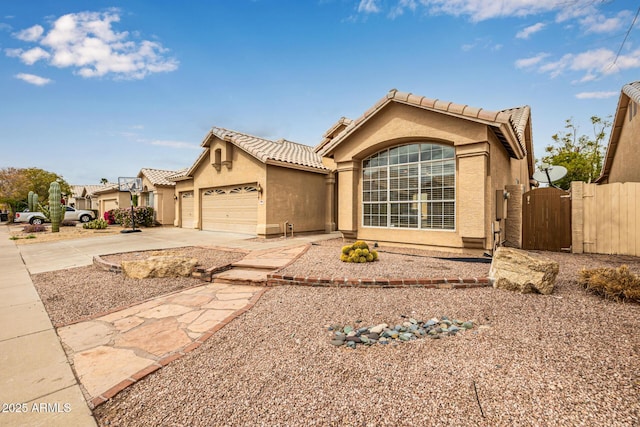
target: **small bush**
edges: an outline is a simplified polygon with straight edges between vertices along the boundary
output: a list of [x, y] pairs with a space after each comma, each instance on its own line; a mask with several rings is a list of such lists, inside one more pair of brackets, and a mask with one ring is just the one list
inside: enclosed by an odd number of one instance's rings
[[340, 260], [344, 262], [357, 263], [375, 262], [378, 258], [378, 253], [374, 250], [370, 250], [367, 243], [363, 241], [356, 241], [354, 244], [350, 245], [343, 246], [341, 250]]
[[[133, 209], [136, 226], [145, 226], [149, 227], [153, 225], [153, 215], [154, 211], [152, 207], [135, 207]], [[115, 223], [120, 224], [124, 227], [131, 227], [131, 208], [119, 208], [111, 211]]]
[[110, 211], [105, 211], [103, 215], [105, 222], [106, 220], [108, 224], [111, 225], [115, 224], [114, 210], [108, 210]]
[[46, 232], [46, 228], [44, 225], [40, 224], [38, 225], [34, 224], [30, 224], [25, 226], [22, 231], [28, 233]]
[[76, 226], [76, 222], [71, 220], [65, 220], [59, 225], [63, 226], [74, 227]]
[[102, 219], [96, 219], [84, 224], [83, 223], [83, 228], [86, 229], [105, 229], [108, 227], [108, 223], [106, 220]]
[[584, 269], [580, 271], [579, 278], [579, 283], [589, 291], [615, 301], [631, 301], [640, 302], [640, 276], [631, 273], [627, 265], [623, 265], [617, 269], [604, 267], [592, 269]]

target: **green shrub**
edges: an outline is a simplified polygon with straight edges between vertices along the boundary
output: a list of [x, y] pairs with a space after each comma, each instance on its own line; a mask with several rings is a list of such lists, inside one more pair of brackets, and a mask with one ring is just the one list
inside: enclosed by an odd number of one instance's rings
[[363, 263], [376, 261], [378, 258], [378, 253], [374, 250], [370, 250], [367, 243], [363, 241], [356, 241], [354, 244], [350, 245], [343, 246], [341, 250], [340, 260], [343, 262], [354, 263]]
[[[154, 211], [152, 207], [142, 206], [144, 207], [134, 207], [134, 217], [136, 226], [145, 226], [149, 227], [153, 225], [153, 215]], [[131, 227], [131, 208], [119, 208], [111, 211], [114, 219], [115, 223], [120, 224], [124, 227]]]
[[592, 269], [584, 269], [580, 271], [579, 278], [579, 283], [589, 291], [615, 301], [633, 301], [640, 302], [640, 276], [631, 273], [627, 265], [623, 265], [617, 269], [604, 267]]
[[86, 229], [105, 229], [108, 227], [108, 223], [106, 220], [102, 219], [96, 219], [84, 224], [83, 223], [83, 228]]

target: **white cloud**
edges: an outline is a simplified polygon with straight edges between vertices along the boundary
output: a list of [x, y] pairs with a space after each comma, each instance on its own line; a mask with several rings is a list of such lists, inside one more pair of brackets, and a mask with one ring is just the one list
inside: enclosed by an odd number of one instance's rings
[[538, 64], [545, 58], [549, 56], [549, 54], [547, 53], [539, 53], [539, 54], [533, 57], [525, 58], [515, 61], [515, 67], [518, 68], [528, 68], [534, 66]]
[[34, 42], [38, 40], [42, 35], [44, 31], [43, 27], [39, 25], [35, 25], [31, 27], [26, 29], [25, 29], [13, 34], [14, 37], [20, 40], [28, 42]]
[[389, 17], [394, 18], [403, 15], [406, 8], [414, 13], [418, 5], [416, 0], [398, 0], [398, 2], [392, 9], [389, 14]]
[[576, 99], [602, 99], [611, 98], [617, 96], [619, 92], [611, 91], [603, 92], [605, 91], [601, 91], [599, 92], [582, 92], [575, 95]]
[[198, 149], [202, 148], [199, 145], [191, 143], [179, 141], [163, 140], [154, 140], [150, 142], [151, 145], [182, 149]]
[[[640, 49], [623, 54], [616, 58], [616, 53], [608, 49], [595, 49], [576, 54], [565, 54], [559, 60], [542, 64], [537, 70], [543, 73], [547, 73], [553, 78], [568, 72], [574, 72], [585, 73], [578, 82], [586, 82], [594, 80], [600, 76], [614, 74], [623, 70], [636, 68], [640, 68]], [[529, 65], [536, 65], [536, 63]]]
[[6, 56], [19, 56], [24, 63], [30, 65], [39, 60], [47, 59], [50, 65], [60, 68], [72, 68], [76, 74], [86, 78], [108, 76], [124, 79], [141, 79], [152, 73], [174, 71], [178, 66], [178, 61], [168, 56], [168, 51], [160, 43], [146, 40], [134, 41], [128, 31], [118, 32], [114, 30], [113, 25], [121, 20], [116, 9], [106, 12], [84, 12], [64, 15], [54, 21], [50, 30], [45, 33], [42, 27], [35, 26], [17, 33], [16, 37], [22, 40], [39, 41], [39, 46], [25, 51], [20, 49], [5, 49]]
[[528, 39], [531, 35], [540, 31], [546, 26], [544, 23], [537, 23], [535, 24], [527, 27], [522, 30], [516, 34], [516, 38], [523, 39]]
[[13, 77], [15, 77], [28, 83], [39, 86], [43, 86], [52, 82], [52, 80], [50, 79], [41, 77], [36, 75], [23, 73], [18, 74]]
[[360, 0], [360, 2], [358, 6], [358, 12], [371, 13], [377, 13], [380, 11], [380, 7], [377, 4], [377, 0]]
[[631, 13], [628, 11], [621, 11], [614, 17], [608, 18], [599, 13], [592, 13], [579, 20], [584, 30], [589, 33], [608, 33], [616, 31], [621, 31], [629, 25], [631, 21]]
[[21, 52], [20, 57], [23, 62], [28, 65], [32, 65], [36, 62], [42, 59], [47, 59], [51, 56], [48, 52], [39, 47], [35, 47], [26, 51]]
[[[456, 16], [468, 16], [471, 20], [476, 22], [499, 17], [508, 17], [512, 16], [521, 17], [542, 13], [554, 11], [561, 11], [566, 7], [567, 3], [556, 0], [504, 0], [500, 1], [490, 0], [420, 0], [420, 3], [427, 7], [431, 13], [441, 13]], [[586, 3], [590, 0], [576, 0], [575, 3]]]

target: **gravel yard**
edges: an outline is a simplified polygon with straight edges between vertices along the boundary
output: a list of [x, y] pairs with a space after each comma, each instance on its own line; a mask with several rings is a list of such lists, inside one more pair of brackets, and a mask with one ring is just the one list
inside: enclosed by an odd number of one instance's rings
[[[131, 279], [122, 274], [107, 272], [93, 266], [81, 267], [32, 275], [32, 280], [54, 325], [61, 326], [116, 309], [125, 307], [144, 300], [199, 285], [198, 280], [191, 278]], [[223, 266], [243, 258], [245, 253], [234, 251], [226, 251], [195, 247], [173, 249], [167, 252], [197, 258], [201, 266], [210, 267]], [[146, 258], [152, 252], [134, 252], [104, 256], [104, 260], [117, 264], [123, 259], [133, 260]]]
[[[555, 293], [551, 295], [523, 295], [487, 288], [458, 290], [277, 287], [268, 291], [251, 310], [230, 323], [197, 349], [128, 388], [93, 411], [101, 426], [316, 425], [387, 425], [391, 426], [468, 425], [491, 426], [536, 425], [634, 426], [640, 424], [640, 305], [618, 304], [587, 293], [575, 283], [576, 271], [583, 266], [618, 266], [625, 263], [637, 274], [640, 270], [639, 258], [590, 255], [546, 254], [558, 260], [561, 266]], [[331, 346], [328, 326], [336, 324], [365, 325], [402, 323], [404, 316], [427, 319], [444, 316], [475, 321], [475, 329], [437, 340], [421, 339], [396, 345], [358, 346], [357, 350]], [[391, 264], [348, 265], [334, 262], [336, 254], [330, 243], [313, 247], [286, 270], [296, 275], [311, 267], [337, 275], [358, 273], [350, 268], [386, 266], [383, 271], [396, 277], [422, 262], [418, 257], [404, 257]], [[447, 271], [463, 277], [488, 271], [488, 264], [449, 262]], [[382, 260], [391, 256], [381, 253]]]

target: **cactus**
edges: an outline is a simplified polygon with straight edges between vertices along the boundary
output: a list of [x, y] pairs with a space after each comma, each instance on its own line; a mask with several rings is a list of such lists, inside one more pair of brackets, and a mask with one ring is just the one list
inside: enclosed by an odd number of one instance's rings
[[56, 182], [51, 182], [49, 189], [49, 197], [50, 219], [52, 223], [52, 232], [59, 232], [60, 221], [61, 217], [61, 211], [63, 212], [61, 208], [61, 192], [60, 185]]
[[370, 250], [367, 243], [363, 241], [358, 241], [353, 244], [342, 247], [340, 257], [341, 261], [351, 263], [363, 263], [376, 261], [378, 258], [378, 253], [374, 250]]
[[29, 191], [28, 196], [27, 202], [28, 206], [28, 209], [30, 212], [34, 212], [38, 210], [38, 194], [33, 192], [34, 191]]

